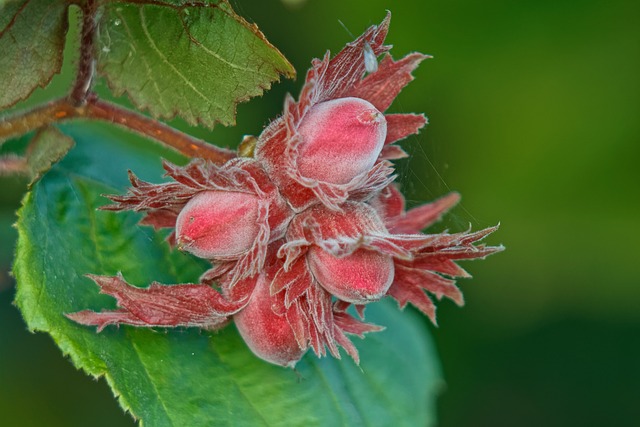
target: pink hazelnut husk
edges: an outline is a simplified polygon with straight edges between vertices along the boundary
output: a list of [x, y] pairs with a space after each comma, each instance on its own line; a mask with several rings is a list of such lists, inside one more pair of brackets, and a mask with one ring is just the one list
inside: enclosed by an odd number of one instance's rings
[[346, 184], [356, 177], [369, 171], [375, 163], [384, 145], [387, 129], [386, 117], [369, 102], [359, 98], [347, 97], [327, 101], [314, 105], [304, 117], [298, 129], [301, 139], [297, 162], [300, 174], [305, 177], [335, 184]]
[[391, 256], [367, 249], [359, 249], [349, 255], [342, 257], [336, 257], [318, 247], [313, 246], [307, 254], [308, 264], [313, 275], [323, 288], [341, 300], [355, 304], [363, 304], [379, 300], [386, 294], [394, 279], [394, 264]]
[[239, 332], [245, 342], [255, 355], [272, 364], [293, 368], [306, 351], [300, 348], [293, 331], [285, 315], [275, 313], [273, 309], [276, 297], [270, 295], [269, 287], [270, 283], [265, 274], [261, 274], [257, 280], [256, 286], [248, 303], [244, 309], [234, 315], [234, 321]]
[[186, 204], [178, 216], [176, 222], [176, 238], [179, 248], [204, 259], [232, 259], [246, 253], [252, 246], [259, 232], [258, 215], [258, 197], [252, 194], [239, 192], [215, 191], [205, 191], [197, 194]]

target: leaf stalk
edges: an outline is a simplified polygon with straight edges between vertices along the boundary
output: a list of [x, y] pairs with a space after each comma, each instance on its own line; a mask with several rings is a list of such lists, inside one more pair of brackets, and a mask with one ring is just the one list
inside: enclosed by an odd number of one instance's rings
[[107, 101], [101, 100], [93, 93], [88, 93], [82, 105], [77, 105], [76, 101], [71, 96], [52, 101], [18, 113], [0, 119], [0, 144], [6, 140], [54, 123], [67, 121], [73, 119], [83, 118], [103, 121], [114, 124], [154, 140], [188, 157], [197, 157], [206, 159], [220, 165], [237, 156], [234, 151], [218, 147], [196, 138], [149, 117]]

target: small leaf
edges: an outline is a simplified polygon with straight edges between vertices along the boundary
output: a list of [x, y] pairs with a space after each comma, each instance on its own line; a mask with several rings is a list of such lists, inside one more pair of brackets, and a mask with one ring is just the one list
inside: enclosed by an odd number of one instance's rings
[[126, 93], [139, 108], [148, 110], [154, 117], [167, 119], [178, 115], [191, 124], [202, 124], [211, 128], [217, 121], [227, 126], [235, 123], [235, 104], [261, 94], [282, 74], [289, 78], [295, 76], [295, 70], [279, 51], [269, 43], [255, 25], [249, 24], [234, 12], [226, 0], [209, 0], [197, 3], [177, 0], [159, 2], [139, 2], [132, 4], [118, 2], [106, 4], [100, 26], [98, 47], [99, 51], [98, 68], [116, 95]]
[[56, 127], [48, 127], [39, 131], [30, 142], [27, 152], [27, 164], [30, 172], [31, 184], [36, 181], [68, 152], [73, 147], [74, 143], [73, 139], [63, 134]]
[[401, 312], [390, 299], [373, 305], [367, 310], [367, 321], [386, 326], [386, 330], [355, 341], [361, 358], [360, 368], [347, 357], [318, 359], [309, 352], [297, 366], [297, 372], [263, 362], [252, 354], [232, 325], [218, 333], [207, 333], [194, 329], [154, 330], [129, 327], [108, 327], [101, 333], [68, 320], [63, 314], [89, 308], [95, 310], [114, 308], [113, 298], [97, 293], [96, 285], [85, 274], [115, 275], [120, 270], [134, 285], [143, 286], [154, 280], [166, 283], [194, 281], [207, 267], [203, 261], [170, 249], [163, 237], [150, 228], [137, 225], [139, 215], [131, 212], [115, 213], [95, 209], [108, 202], [100, 193], [122, 193], [126, 185], [126, 168], [134, 169], [144, 179], [157, 181], [163, 172], [156, 150], [131, 145], [96, 126], [77, 125], [63, 130], [77, 141], [76, 147], [37, 182], [24, 199], [18, 222], [19, 238], [14, 268], [18, 286], [16, 301], [30, 329], [48, 332], [77, 367], [94, 376], [105, 376], [122, 406], [148, 426], [260, 425], [265, 426], [302, 425], [422, 426], [433, 425], [435, 396], [441, 383], [439, 368], [424, 320], [413, 311]]
[[0, 108], [9, 107], [26, 98], [39, 86], [44, 87], [50, 82], [54, 74], [60, 71], [66, 32], [68, 28], [68, 20], [67, 16], [68, 0], [22, 0], [0, 2], [0, 81], [2, 85], [0, 92]]

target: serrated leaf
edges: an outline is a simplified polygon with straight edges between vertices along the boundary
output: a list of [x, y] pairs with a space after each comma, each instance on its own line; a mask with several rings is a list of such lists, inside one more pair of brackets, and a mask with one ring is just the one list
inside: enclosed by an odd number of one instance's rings
[[74, 146], [74, 141], [54, 127], [50, 126], [39, 131], [30, 142], [27, 152], [27, 164], [30, 172], [31, 184], [36, 181], [68, 152]]
[[56, 73], [60, 71], [66, 32], [68, 28], [68, 19], [67, 15], [68, 1], [64, 0], [9, 0], [0, 3], [0, 108], [6, 108], [26, 98], [38, 87], [45, 87]]
[[177, 0], [130, 4], [116, 2], [105, 5], [100, 27], [98, 47], [99, 51], [98, 68], [116, 95], [126, 93], [139, 108], [148, 110], [154, 117], [171, 118], [178, 115], [191, 124], [201, 124], [211, 127], [217, 122], [227, 125], [234, 124], [236, 104], [263, 93], [282, 74], [288, 77], [294, 76], [295, 70], [279, 51], [269, 43], [255, 25], [249, 24], [234, 12], [226, 0], [210, 0], [197, 3]]
[[369, 334], [365, 340], [356, 342], [361, 358], [360, 368], [350, 359], [319, 359], [308, 353], [297, 366], [297, 372], [263, 362], [250, 352], [232, 325], [215, 334], [186, 329], [165, 331], [126, 327], [108, 327], [101, 333], [68, 320], [63, 314], [89, 308], [95, 310], [114, 308], [113, 298], [99, 294], [94, 282], [83, 276], [88, 273], [113, 275], [120, 270], [135, 285], [145, 285], [154, 280], [166, 283], [195, 280], [207, 267], [202, 261], [169, 248], [162, 238], [150, 228], [137, 226], [139, 215], [132, 213], [117, 213], [95, 210], [108, 201], [100, 193], [122, 193], [126, 184], [126, 168], [132, 168], [142, 179], [158, 181], [163, 171], [157, 153], [131, 145], [98, 127], [77, 125], [64, 130], [77, 141], [76, 147], [41, 179], [25, 197], [18, 221], [19, 238], [14, 270], [18, 285], [16, 301], [30, 329], [49, 333], [77, 367], [94, 376], [105, 376], [123, 407], [149, 426], [209, 426], [213, 425], [314, 426], [356, 425], [369, 426], [424, 426], [433, 424], [435, 394], [441, 383], [438, 363], [423, 319], [412, 311], [400, 312], [391, 300], [371, 305], [367, 311], [367, 320], [388, 327], [384, 332]]

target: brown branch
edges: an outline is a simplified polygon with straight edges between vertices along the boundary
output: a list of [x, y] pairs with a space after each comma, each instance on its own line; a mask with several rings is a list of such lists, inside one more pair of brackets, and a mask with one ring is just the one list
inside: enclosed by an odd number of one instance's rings
[[33, 108], [26, 111], [14, 113], [15, 114], [0, 118], [0, 144], [8, 139], [19, 136], [28, 132], [45, 126], [57, 121], [60, 121], [78, 116], [77, 108], [63, 98]]
[[97, 0], [87, 0], [80, 5], [82, 12], [82, 23], [80, 41], [80, 53], [77, 71], [73, 87], [69, 95], [70, 99], [77, 105], [81, 105], [85, 103], [88, 95], [92, 86], [95, 69], [95, 46], [96, 34], [98, 23], [97, 12], [98, 4]]
[[223, 163], [237, 156], [234, 151], [218, 147], [196, 138], [141, 114], [124, 108], [115, 104], [97, 99], [91, 99], [86, 106], [86, 112], [85, 117], [97, 119], [116, 124], [162, 143], [188, 157], [197, 157], [207, 159], [219, 164]]
[[234, 151], [218, 147], [196, 138], [148, 117], [115, 104], [100, 100], [93, 96], [88, 96], [84, 105], [76, 106], [74, 101], [67, 98], [62, 98], [29, 110], [0, 119], [0, 144], [7, 139], [12, 138], [53, 123], [79, 118], [97, 119], [118, 125], [124, 128], [152, 139], [188, 157], [197, 157], [207, 159], [219, 165], [237, 156]]

